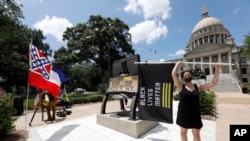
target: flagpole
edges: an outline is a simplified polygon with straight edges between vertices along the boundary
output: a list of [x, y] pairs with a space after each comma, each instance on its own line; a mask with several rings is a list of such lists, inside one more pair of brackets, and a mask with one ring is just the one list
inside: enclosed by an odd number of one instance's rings
[[27, 93], [26, 106], [25, 120], [25, 140], [27, 136], [26, 128], [27, 130], [27, 121], [28, 107], [29, 93], [29, 84], [27, 88]]
[[[229, 63], [216, 63], [202, 62], [183, 62], [183, 64], [194, 64], [209, 65], [214, 65], [218, 64], [225, 65], [232, 65]], [[133, 62], [136, 64], [170, 64], [175, 63], [177, 62]]]
[[[26, 103], [26, 107], [25, 112], [26, 110], [25, 117], [25, 140], [27, 137], [27, 131], [26, 133], [27, 126], [27, 122], [28, 108], [28, 104], [29, 100], [28, 102], [29, 98], [29, 92], [30, 88], [29, 87], [29, 83], [27, 86], [27, 91], [26, 98], [27, 96]], [[31, 41], [29, 45], [29, 61], [30, 59], [30, 51], [32, 44], [32, 40], [33, 40], [31, 37]]]

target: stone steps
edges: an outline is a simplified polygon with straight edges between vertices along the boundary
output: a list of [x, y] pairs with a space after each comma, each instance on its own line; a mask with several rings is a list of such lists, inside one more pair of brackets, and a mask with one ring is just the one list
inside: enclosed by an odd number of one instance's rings
[[[219, 77], [219, 81], [217, 85], [217, 86], [214, 87], [210, 89], [211, 91], [220, 92], [241, 92], [241, 90], [237, 81], [230, 73], [225, 74], [221, 73]], [[213, 75], [207, 75], [207, 82], [211, 82], [213, 78]]]

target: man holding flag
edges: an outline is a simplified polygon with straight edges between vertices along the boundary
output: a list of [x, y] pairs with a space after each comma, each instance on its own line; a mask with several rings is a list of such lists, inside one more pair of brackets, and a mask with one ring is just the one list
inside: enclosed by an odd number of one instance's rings
[[[56, 99], [60, 92], [60, 88], [61, 84], [67, 80], [67, 78], [63, 73], [63, 72], [53, 65], [50, 62], [46, 56], [38, 49], [35, 46], [31, 45], [29, 49], [29, 63], [30, 67], [28, 77], [28, 85], [33, 86], [39, 89], [45, 90], [52, 95], [54, 99]], [[37, 98], [35, 101], [37, 107], [37, 101], [39, 101]], [[34, 116], [35, 115], [33, 115], [32, 120]]]

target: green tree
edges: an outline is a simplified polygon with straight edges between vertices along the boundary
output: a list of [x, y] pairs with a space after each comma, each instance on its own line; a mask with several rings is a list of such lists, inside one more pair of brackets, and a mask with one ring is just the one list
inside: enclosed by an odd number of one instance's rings
[[78, 65], [78, 66], [73, 67], [69, 69], [69, 73], [68, 77], [70, 78], [68, 82], [66, 82], [66, 86], [67, 85], [69, 90], [72, 91], [76, 88], [84, 88], [89, 91], [93, 90], [97, 90], [99, 85], [102, 81], [101, 70], [100, 68], [94, 65], [89, 67], [83, 67]]
[[250, 34], [249, 32], [246, 36], [245, 34], [245, 38], [244, 41], [245, 47], [242, 53], [244, 57], [248, 58], [249, 60], [250, 58]]
[[22, 46], [25, 40], [23, 38], [26, 33], [26, 27], [23, 26], [18, 23], [13, 21], [8, 17], [4, 17], [0, 16], [0, 46], [1, 50], [0, 55], [0, 66], [1, 70], [0, 72], [0, 76], [7, 78], [6, 85], [7, 89], [7, 91], [11, 89], [7, 86], [13, 86], [18, 84], [19, 83], [23, 83], [23, 81], [27, 80], [25, 77], [27, 73], [28, 66], [27, 61], [28, 63], [28, 43], [25, 43], [26, 46]]
[[88, 68], [86, 68], [86, 72], [84, 77], [83, 79], [84, 85], [87, 90], [97, 90], [99, 89], [99, 85], [100, 85], [102, 81], [101, 68], [95, 65], [92, 66]]
[[24, 17], [21, 10], [22, 5], [21, 4], [17, 4], [14, 0], [0, 0], [0, 16], [4, 16], [8, 17], [12, 20], [17, 21], [15, 22], [19, 22], [18, 18], [19, 19], [20, 18], [24, 18]]
[[[27, 76], [29, 68], [29, 45], [33, 37], [33, 43], [46, 53], [46, 49], [47, 51], [49, 47], [47, 44], [43, 44], [41, 41], [45, 39], [41, 31], [32, 30], [27, 27], [27, 26], [19, 24], [9, 24], [5, 26], [10, 28], [3, 33], [9, 34], [9, 37], [3, 39], [0, 43], [1, 50], [0, 55], [0, 67], [1, 69], [0, 76], [3, 76], [8, 79], [5, 83], [7, 91], [11, 92], [11, 87], [13, 86], [17, 86], [17, 93], [21, 93], [25, 91], [24, 89], [21, 90], [20, 87], [26, 87], [27, 85], [27, 80], [28, 76]], [[0, 30], [2, 27], [1, 25]]]
[[73, 66], [75, 61], [76, 63], [78, 59], [76, 55], [68, 50], [66, 47], [63, 46], [61, 47], [57, 50], [54, 53], [54, 57], [53, 64], [60, 68], [65, 74], [67, 74], [70, 72], [68, 71], [72, 66], [72, 64]]
[[[11, 31], [15, 30], [15, 27], [20, 24], [19, 18], [23, 18], [22, 12], [20, 8], [23, 5], [19, 5], [13, 0], [0, 0], [0, 34], [0, 45], [6, 39], [10, 38], [12, 36]], [[8, 32], [9, 31], [11, 32]]]
[[46, 54], [48, 49], [49, 49], [49, 45], [42, 42], [45, 38], [43, 35], [42, 31], [33, 30], [22, 24], [19, 20], [19, 18], [23, 18], [22, 13], [20, 6], [12, 0], [0, 0], [0, 11], [1, 9], [0, 18], [0, 47], [1, 51], [0, 52], [0, 66], [1, 70], [0, 75], [1, 76], [8, 80], [2, 84], [8, 92], [12, 92], [11, 88], [15, 86], [17, 90], [16, 89], [16, 93], [20, 93], [25, 91], [24, 87], [27, 87], [27, 81], [28, 75], [27, 77], [29, 66], [29, 45], [32, 40], [34, 44]]
[[82, 67], [78, 66], [71, 68], [70, 71], [70, 78], [69, 82], [71, 86], [71, 90], [73, 90], [75, 88], [85, 88], [84, 80], [87, 72], [86, 73], [86, 69]]
[[134, 54], [134, 50], [132, 49], [131, 40], [131, 34], [127, 31], [129, 31], [129, 27], [122, 21], [118, 18], [110, 19], [112, 18], [105, 18], [99, 15], [95, 16], [91, 15], [89, 19], [86, 23], [78, 23], [75, 27], [67, 28], [63, 36], [63, 40], [68, 40], [68, 46], [69, 52], [74, 52], [78, 59], [77, 61], [80, 62], [84, 60], [88, 62], [93, 62], [99, 66], [102, 70], [102, 76], [106, 75], [105, 74], [111, 66], [111, 62], [115, 60], [123, 58]]

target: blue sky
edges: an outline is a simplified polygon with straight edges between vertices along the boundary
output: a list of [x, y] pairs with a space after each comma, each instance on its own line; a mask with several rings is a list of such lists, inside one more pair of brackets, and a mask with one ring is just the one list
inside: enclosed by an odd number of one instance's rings
[[112, 18], [117, 17], [126, 23], [130, 28], [130, 32], [132, 36], [133, 47], [137, 53], [141, 55], [141, 61], [151, 60], [158, 61], [175, 59], [183, 57], [184, 50], [191, 35], [192, 30], [196, 24], [201, 18], [202, 13], [201, 8], [206, 5], [210, 16], [219, 19], [229, 31], [234, 38], [236, 45], [243, 45], [244, 35], [250, 32], [250, 0], [17, 0], [16, 2], [23, 4], [22, 10], [25, 17], [22, 22], [32, 28], [42, 30], [47, 39], [44, 41], [50, 45], [51, 49], [56, 50], [62, 46], [66, 46], [66, 43], [62, 41], [62, 33], [65, 31], [66, 27], [74, 26], [80, 23], [85, 23], [89, 19], [90, 15], [99, 15]]

